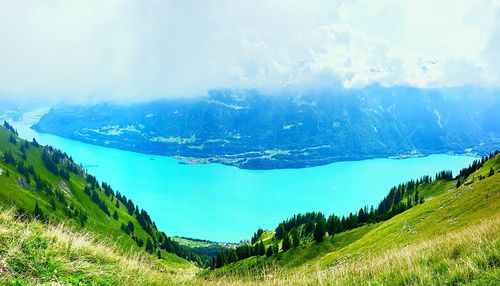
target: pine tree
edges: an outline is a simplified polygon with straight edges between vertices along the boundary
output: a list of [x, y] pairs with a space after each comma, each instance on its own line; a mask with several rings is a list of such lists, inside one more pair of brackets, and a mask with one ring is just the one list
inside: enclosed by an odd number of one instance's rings
[[280, 223], [276, 229], [276, 236], [278, 239], [282, 239], [284, 236], [285, 232], [285, 228], [283, 223]]
[[133, 237], [133, 239], [135, 238], [136, 242], [139, 247], [142, 247], [144, 243], [142, 239], [140, 238], [139, 238]]
[[322, 242], [323, 240], [324, 234], [325, 236], [324, 224], [323, 220], [319, 220], [316, 224], [314, 229], [314, 233], [313, 235], [316, 242]]
[[260, 241], [259, 246], [259, 256], [265, 255], [266, 254], [266, 250], [264, 245], [262, 241]]
[[307, 222], [305, 227], [305, 231], [304, 229], [306, 235], [307, 235], [311, 234], [314, 230], [314, 222], [310, 220], [308, 221]]
[[263, 233], [264, 232], [262, 228], [259, 228], [257, 232], [255, 233], [254, 234], [251, 239], [251, 243], [254, 244], [255, 244], [260, 237]]
[[493, 176], [494, 175], [494, 171], [492, 167], [491, 167], [489, 171], [488, 177], [489, 176]]
[[135, 232], [134, 231], [134, 224], [130, 221], [129, 220], [127, 227], [128, 231], [131, 233]]
[[[359, 223], [363, 223], [367, 221], [366, 213], [364, 209], [363, 208], [359, 208], [361, 209], [358, 212], [358, 219]], [[396, 200], [399, 201], [399, 200], [400, 199]]]
[[267, 257], [269, 257], [273, 255], [273, 249], [271, 244], [267, 249], [266, 254]]
[[149, 237], [148, 238], [146, 244], [145, 250], [150, 253], [153, 253], [153, 245]]
[[118, 220], [118, 214], [116, 210], [115, 210], [113, 214], [113, 218], [116, 220]]
[[284, 252], [290, 249], [291, 245], [290, 238], [288, 233], [285, 233], [284, 236], [282, 244], [282, 249]]
[[158, 249], [157, 252], [157, 258], [160, 259], [162, 258], [160, 249]]
[[4, 151], [6, 152], [3, 155], [3, 159], [5, 163], [14, 165], [15, 167], [17, 164], [16, 160], [12, 152], [8, 151]]
[[299, 246], [300, 242], [300, 238], [299, 233], [297, 229], [298, 228], [294, 228], [291, 233], [293, 246], [295, 248]]
[[38, 204], [38, 202], [36, 202], [34, 210], [34, 214], [35, 218], [42, 219], [43, 219], [43, 214], [41, 209]]
[[217, 268], [217, 264], [216, 259], [215, 257], [212, 257], [211, 262], [211, 269], [213, 269]]
[[232, 251], [231, 249], [228, 259], [230, 263], [235, 262], [239, 261], [238, 260], [238, 257], [236, 251], [233, 249]]
[[16, 139], [11, 135], [10, 134], [9, 141], [9, 142], [13, 144], [14, 145], [18, 144], [17, 143]]
[[219, 251], [216, 257], [216, 267], [218, 268], [222, 267], [225, 263], [225, 258], [224, 251]]
[[[330, 236], [333, 236], [335, 232], [341, 232], [341, 230], [340, 219], [336, 216], [332, 214], [332, 215], [329, 216], [325, 227], [325, 231], [327, 231]], [[370, 217], [373, 216], [374, 216], [374, 210], [372, 205], [370, 212]]]

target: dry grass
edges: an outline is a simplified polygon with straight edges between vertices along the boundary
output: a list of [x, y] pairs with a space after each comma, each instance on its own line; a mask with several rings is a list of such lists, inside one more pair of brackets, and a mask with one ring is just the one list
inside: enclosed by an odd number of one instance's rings
[[500, 216], [492, 220], [485, 221], [475, 226], [410, 245], [387, 252], [380, 256], [370, 257], [334, 267], [323, 272], [320, 276], [320, 281], [338, 281], [338, 284], [355, 284], [360, 285], [373, 283], [378, 284], [388, 283], [393, 284], [428, 285], [457, 284], [468, 283], [481, 278], [488, 272], [494, 273], [500, 265]]
[[230, 276], [211, 278], [195, 277], [196, 269], [168, 269], [161, 271], [163, 266], [160, 261], [137, 252], [120, 250], [117, 243], [100, 240], [90, 233], [76, 231], [64, 224], [50, 225], [16, 219], [12, 210], [0, 212], [0, 284], [23, 285], [69, 285], [178, 285], [182, 284], [195, 285], [207, 284], [212, 285], [456, 285], [474, 283], [481, 285], [500, 285], [498, 268], [500, 264], [500, 216], [482, 222], [474, 226], [388, 251], [376, 256], [363, 255], [348, 259], [339, 259], [334, 266], [327, 268], [320, 267], [297, 269], [291, 272], [275, 267], [269, 267], [252, 276]]
[[[37, 221], [16, 218], [14, 209], [0, 210], [0, 285], [310, 285], [461, 285], [465, 284], [488, 285], [500, 285], [500, 215], [498, 207], [498, 194], [500, 183], [496, 176], [446, 194], [371, 229], [357, 240], [344, 239], [346, 244], [334, 249], [302, 249], [293, 255], [302, 257], [306, 251], [318, 256], [309, 263], [303, 263], [292, 269], [275, 264], [256, 264], [251, 260], [244, 266], [236, 264], [233, 271], [201, 273], [197, 275], [199, 269], [170, 261], [156, 259], [134, 249], [124, 250], [120, 242], [107, 239], [89, 232], [78, 231], [65, 223], [43, 224]], [[420, 223], [418, 234], [400, 237], [400, 228], [410, 223]], [[462, 223], [450, 223], [451, 218]]]
[[0, 284], [25, 285], [38, 285], [42, 284], [57, 285], [77, 284], [90, 285], [163, 285], [187, 283], [192, 279], [196, 269], [178, 269], [162, 264], [161, 260], [156, 259], [135, 251], [125, 251], [120, 248], [118, 243], [103, 240], [88, 232], [76, 231], [67, 225], [63, 224], [44, 224], [34, 221], [15, 218], [13, 210], [0, 211]]
[[336, 265], [326, 269], [321, 268], [318, 263], [314, 269], [306, 268], [290, 272], [274, 267], [266, 268], [259, 274], [244, 277], [229, 276], [214, 278], [204, 281], [214, 285], [458, 285], [465, 284], [490, 285], [500, 285], [500, 274], [498, 268], [500, 264], [500, 215], [494, 219], [483, 221], [477, 225], [444, 235], [387, 251], [380, 255], [359, 257], [355, 259], [340, 259]]

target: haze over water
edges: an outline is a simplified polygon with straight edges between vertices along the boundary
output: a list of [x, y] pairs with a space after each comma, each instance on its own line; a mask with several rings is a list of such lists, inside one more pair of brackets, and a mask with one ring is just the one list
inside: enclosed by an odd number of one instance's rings
[[48, 144], [67, 152], [76, 162], [81, 164], [101, 182], [106, 181], [116, 190], [125, 195], [150, 214], [159, 228], [168, 234], [219, 241], [234, 242], [249, 238], [258, 227], [272, 229], [281, 221], [295, 214], [310, 211], [320, 211], [327, 215], [334, 213], [344, 215], [353, 212], [366, 205], [377, 205], [393, 185], [425, 175], [432, 175], [441, 170], [452, 170], [454, 174], [473, 161], [475, 157], [440, 154], [425, 157], [399, 160], [391, 159], [374, 159], [358, 161], [339, 162], [323, 166], [299, 169], [255, 170], [245, 170], [219, 164], [195, 165], [178, 164], [178, 160], [168, 157], [150, 155], [125, 151], [88, 144], [44, 133], [38, 133], [25, 126], [16, 124], [21, 137], [30, 138], [35, 137], [41, 144]]

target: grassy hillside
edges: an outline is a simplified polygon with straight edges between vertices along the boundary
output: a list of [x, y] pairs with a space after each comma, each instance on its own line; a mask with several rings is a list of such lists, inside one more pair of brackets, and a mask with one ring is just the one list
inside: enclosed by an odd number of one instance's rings
[[[163, 233], [157, 230], [147, 213], [105, 184], [99, 185], [94, 178], [73, 162], [71, 157], [61, 153], [57, 150], [20, 139], [4, 127], [0, 127], [0, 205], [6, 207], [14, 207], [17, 215], [27, 217], [38, 216], [38, 219], [47, 222], [64, 222], [72, 227], [89, 231], [105, 239], [117, 241], [117, 247], [136, 251], [141, 249], [146, 250], [149, 241], [151, 245], [149, 252], [181, 267], [191, 268], [192, 264], [164, 250], [175, 252], [182, 248]], [[167, 243], [169, 248], [164, 247]]]
[[148, 255], [144, 251], [124, 250], [120, 242], [104, 239], [95, 233], [78, 229], [66, 223], [52, 224], [42, 223], [36, 220], [24, 219], [17, 217], [15, 209], [5, 209], [0, 211], [0, 285], [160, 285], [175, 285], [191, 280], [197, 268], [172, 254], [168, 254], [162, 259], [157, 259]]
[[[389, 220], [374, 224], [369, 224], [325, 238], [324, 243], [311, 242], [270, 257], [256, 256], [204, 273], [208, 280], [224, 279], [236, 283], [246, 283], [255, 282], [266, 283], [315, 285], [319, 283], [334, 284], [415, 284], [419, 285], [440, 284], [456, 284], [473, 282], [479, 285], [497, 285], [500, 281], [500, 225], [500, 157], [498, 155], [468, 177], [462, 186], [455, 188], [455, 182], [437, 181], [426, 185], [421, 191], [426, 197], [425, 202], [397, 215]], [[495, 175], [487, 177], [491, 167], [495, 171]], [[265, 233], [267, 241], [270, 233]]]
[[[23, 188], [18, 182], [22, 180], [26, 181], [25, 177], [18, 170], [16, 166], [0, 161], [0, 166], [4, 173], [0, 178], [0, 200], [5, 204], [11, 204], [32, 214], [37, 202], [43, 214], [50, 214], [50, 219], [68, 219], [65, 209], [73, 207], [86, 214], [87, 218], [82, 224], [86, 227], [101, 234], [113, 237], [124, 237], [122, 242], [128, 246], [135, 245], [134, 241], [124, 235], [120, 228], [121, 223], [133, 222], [136, 227], [136, 236], [145, 239], [146, 235], [133, 216], [128, 213], [122, 204], [118, 209], [110, 198], [99, 192], [101, 199], [111, 211], [117, 210], [119, 219], [115, 220], [105, 214], [83, 191], [87, 183], [83, 176], [76, 174], [71, 174], [68, 181], [46, 169], [41, 159], [42, 147], [30, 147], [27, 151], [27, 159], [23, 161], [20, 148], [24, 141], [16, 137], [17, 142], [15, 146], [7, 140], [11, 134], [5, 129], [0, 127], [0, 156], [9, 151], [13, 153], [18, 162], [22, 161], [27, 165], [33, 165], [35, 173], [48, 182], [49, 188], [54, 192], [61, 191], [64, 195], [66, 204], [61, 203], [54, 195], [41, 190], [37, 190], [32, 175], [29, 184]], [[55, 209], [51, 206], [52, 198], [55, 203]], [[78, 217], [75, 222], [80, 225]]]

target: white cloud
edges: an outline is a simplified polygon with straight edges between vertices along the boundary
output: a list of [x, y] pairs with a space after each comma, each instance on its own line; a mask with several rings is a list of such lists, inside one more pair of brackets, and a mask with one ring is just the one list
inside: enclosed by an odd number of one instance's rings
[[305, 82], [318, 73], [324, 78], [323, 72], [328, 71], [342, 82], [345, 87], [360, 87], [374, 82], [386, 85], [408, 85], [422, 87], [460, 86], [465, 85], [500, 86], [500, 76], [498, 66], [500, 45], [498, 32], [500, 24], [500, 2], [484, 1], [403, 1], [381, 0], [379, 1], [351, 1], [342, 3], [339, 7], [339, 19], [337, 23], [324, 26], [312, 32], [313, 37], [307, 41], [316, 43], [311, 48], [312, 60], [309, 64], [310, 69], [305, 72]]
[[0, 1], [0, 94], [15, 94], [78, 99], [84, 98], [136, 100], [164, 96], [204, 94], [207, 89], [221, 87], [245, 87], [278, 88], [291, 84], [310, 85], [325, 82], [339, 82], [346, 87], [359, 87], [375, 82], [385, 85], [408, 85], [424, 87], [453, 86], [468, 84], [499, 87], [500, 83], [499, 53], [500, 49], [500, 1], [439, 0], [399, 1], [394, 0], [306, 1], [93, 1]]

